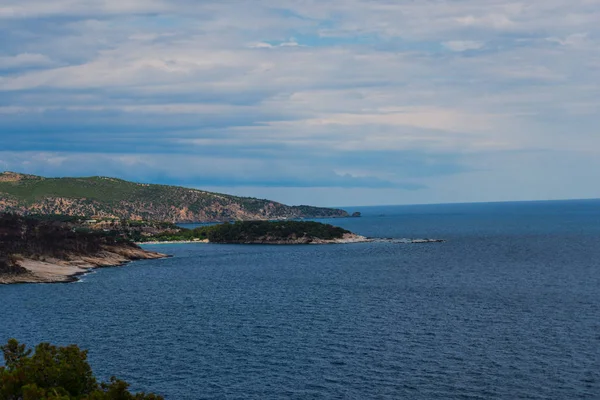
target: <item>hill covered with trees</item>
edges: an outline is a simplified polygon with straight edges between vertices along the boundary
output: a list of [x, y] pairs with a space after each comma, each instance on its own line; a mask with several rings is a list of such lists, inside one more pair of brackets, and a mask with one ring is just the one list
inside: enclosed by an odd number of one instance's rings
[[132, 220], [163, 221], [176, 223], [208, 221], [219, 222], [235, 220], [257, 220], [303, 218], [349, 217], [348, 213], [344, 210], [306, 206], [290, 206], [267, 200], [221, 194], [175, 186], [136, 183], [108, 177], [66, 178], [47, 178], [10, 172], [0, 173], [0, 212], [12, 212], [22, 214], [58, 214], [76, 216], [88, 216], [111, 217]]

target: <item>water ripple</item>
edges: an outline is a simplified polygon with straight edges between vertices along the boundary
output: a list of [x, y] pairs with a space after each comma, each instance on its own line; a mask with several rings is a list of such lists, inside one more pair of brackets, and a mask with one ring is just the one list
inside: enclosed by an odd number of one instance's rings
[[[124, 268], [100, 270], [76, 285], [28, 285], [0, 287], [0, 340], [12, 337], [31, 343], [47, 340], [64, 344], [74, 342], [89, 350], [90, 361], [103, 379], [115, 374], [133, 383], [133, 389], [161, 392], [169, 399], [528, 399], [600, 399], [600, 301], [599, 236], [594, 228], [571, 242], [555, 230], [550, 236], [536, 232], [501, 231], [494, 233], [451, 235], [451, 227], [445, 226], [430, 233], [432, 237], [449, 237], [450, 241], [429, 246], [400, 246], [394, 243], [367, 243], [348, 246], [243, 246], [181, 245], [160, 247], [178, 256], [166, 260], [136, 262]], [[368, 235], [404, 237], [409, 233], [404, 225], [383, 218], [348, 222], [364, 225]]]

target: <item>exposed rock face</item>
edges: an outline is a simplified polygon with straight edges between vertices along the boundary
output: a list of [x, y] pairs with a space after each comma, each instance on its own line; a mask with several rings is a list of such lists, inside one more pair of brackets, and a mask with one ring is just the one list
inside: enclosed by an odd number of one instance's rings
[[109, 232], [81, 230], [70, 224], [57, 221], [46, 221], [9, 214], [0, 214], [0, 284], [35, 282], [65, 282], [76, 280], [75, 276], [84, 273], [93, 268], [120, 265], [132, 260], [162, 258], [166, 255], [146, 251], [125, 239]]
[[1, 174], [0, 175], [0, 182], [17, 182], [21, 180], [26, 179], [37, 178], [36, 176], [11, 172], [5, 172]]
[[18, 261], [19, 272], [13, 273], [4, 273], [0, 272], [0, 284], [27, 283], [49, 283], [72, 282], [77, 280], [77, 276], [84, 274], [95, 268], [103, 267], [120, 266], [130, 261], [144, 259], [156, 259], [168, 257], [164, 254], [146, 251], [142, 249], [130, 246], [117, 246], [104, 246], [102, 250], [96, 254], [83, 256], [81, 255], [73, 255], [64, 259], [46, 258], [37, 260], [25, 258]]
[[173, 186], [141, 184], [103, 177], [81, 178], [45, 178], [8, 172], [0, 174], [0, 212], [13, 212], [21, 214], [57, 214], [79, 216], [113, 217], [134, 220], [168, 221], [178, 223], [185, 222], [280, 219], [285, 218], [312, 218], [347, 217], [348, 213], [344, 210], [304, 206], [290, 206], [266, 200], [233, 196]]

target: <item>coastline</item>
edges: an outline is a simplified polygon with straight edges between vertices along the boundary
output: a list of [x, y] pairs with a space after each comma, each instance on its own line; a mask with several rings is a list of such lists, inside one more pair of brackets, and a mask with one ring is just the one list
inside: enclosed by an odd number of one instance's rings
[[176, 241], [159, 241], [139, 242], [135, 242], [135, 244], [139, 246], [144, 245], [149, 245], [170, 244], [179, 244], [200, 243], [205, 243], [203, 244], [210, 243], [207, 238], [206, 240], [190, 240], [184, 241], [180, 240]]
[[[78, 281], [80, 276], [87, 274], [98, 268], [119, 267], [133, 261], [145, 259], [160, 259], [170, 257], [169, 255], [140, 248], [125, 246], [106, 246], [99, 253], [83, 256], [72, 256], [67, 259], [48, 258], [41, 260], [26, 258], [20, 260], [17, 264], [28, 272], [17, 274], [0, 273], [0, 284], [49, 283], [66, 283]], [[316, 245], [366, 243], [380, 242], [385, 243], [437, 243], [446, 241], [439, 239], [393, 239], [389, 238], [381, 239], [367, 237], [347, 232], [342, 238], [334, 239], [318, 239], [302, 238], [283, 240], [275, 240], [268, 238], [261, 240], [242, 242], [220, 243], [214, 244], [279, 245]], [[136, 243], [140, 245], [179, 244], [199, 243], [204, 244], [212, 243], [206, 240], [154, 242], [148, 242]]]
[[26, 273], [18, 274], [0, 274], [0, 284], [39, 283], [66, 283], [78, 281], [80, 276], [88, 273], [97, 268], [118, 267], [126, 264], [132, 261], [146, 259], [158, 259], [170, 257], [168, 255], [132, 247], [112, 246], [106, 246], [102, 251], [96, 254], [87, 256], [75, 256], [71, 257], [67, 260], [52, 258], [48, 258], [43, 261], [25, 258], [19, 261], [19, 265], [28, 271]]
[[268, 238], [262, 240], [230, 242], [211, 242], [207, 239], [203, 240], [179, 241], [163, 241], [141, 242], [136, 242], [137, 245], [152, 245], [175, 244], [194, 244], [198, 243], [205, 244], [246, 244], [279, 245], [295, 245], [300, 244], [315, 245], [338, 244], [369, 243], [385, 243], [408, 244], [417, 244], [440, 243], [446, 242], [446, 239], [432, 239], [428, 238], [422, 239], [394, 238], [375, 238], [349, 233], [338, 239], [310, 239], [304, 238], [280, 240], [275, 240]]
[[193, 243], [210, 244], [208, 243], [217, 244], [254, 244], [277, 245], [313, 244], [341, 244], [362, 243], [373, 242], [375, 239], [351, 233], [346, 233], [342, 238], [334, 239], [316, 239], [304, 238], [280, 240], [275, 240], [267, 238], [263, 240], [241, 242], [211, 242], [207, 239], [202, 240], [182, 241], [164, 241], [142, 242], [136, 242], [137, 245], [150, 245], [173, 244], [189, 244]]

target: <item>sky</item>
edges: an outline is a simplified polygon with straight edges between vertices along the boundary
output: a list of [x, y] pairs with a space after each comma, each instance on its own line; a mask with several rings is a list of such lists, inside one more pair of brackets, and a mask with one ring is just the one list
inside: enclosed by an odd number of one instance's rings
[[290, 204], [341, 206], [586, 198], [600, 198], [600, 0], [256, 0], [250, 1], [218, 0], [1, 0], [0, 5], [0, 169], [49, 176], [113, 176], [140, 182], [181, 185], [219, 192], [273, 199]]

